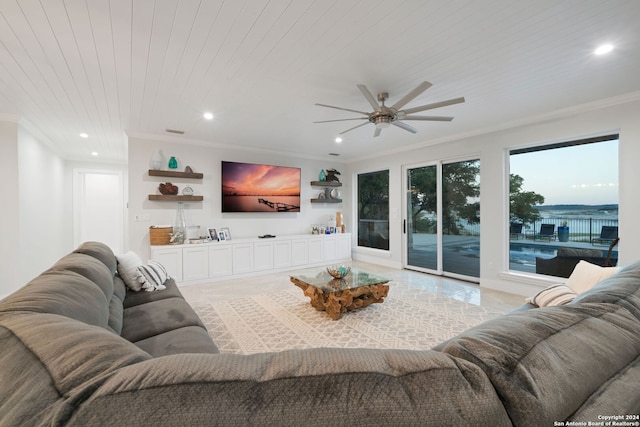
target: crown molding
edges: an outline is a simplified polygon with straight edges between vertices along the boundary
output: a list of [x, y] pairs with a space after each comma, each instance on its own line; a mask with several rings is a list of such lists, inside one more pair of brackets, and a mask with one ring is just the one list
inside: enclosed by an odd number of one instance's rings
[[222, 143], [179, 136], [167, 135], [124, 131], [128, 138], [135, 138], [163, 142], [184, 144], [185, 143], [192, 145], [200, 146], [208, 148], [217, 148], [256, 153], [261, 153], [279, 156], [321, 161], [327, 161], [328, 158], [333, 162], [344, 164], [348, 161], [338, 159], [333, 156], [316, 156], [300, 153], [287, 152], [256, 147], [251, 147], [244, 145], [235, 145], [228, 143]]
[[522, 119], [518, 119], [506, 122], [499, 125], [482, 128], [473, 131], [465, 132], [421, 142], [399, 148], [392, 149], [366, 156], [362, 156], [350, 161], [359, 161], [386, 156], [403, 152], [415, 150], [427, 147], [493, 133], [520, 127], [573, 116], [592, 111], [633, 102], [640, 101], [640, 91], [636, 91], [625, 94], [578, 105]]

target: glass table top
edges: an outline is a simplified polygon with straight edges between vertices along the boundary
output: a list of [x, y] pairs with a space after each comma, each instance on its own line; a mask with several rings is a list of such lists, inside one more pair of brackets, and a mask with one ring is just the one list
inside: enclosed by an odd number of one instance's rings
[[369, 273], [356, 268], [352, 268], [350, 273], [341, 279], [334, 279], [326, 270], [326, 268], [317, 268], [313, 269], [308, 269], [297, 272], [291, 273], [290, 277], [295, 280], [308, 284], [325, 292], [335, 292], [372, 285], [388, 283], [389, 279]]

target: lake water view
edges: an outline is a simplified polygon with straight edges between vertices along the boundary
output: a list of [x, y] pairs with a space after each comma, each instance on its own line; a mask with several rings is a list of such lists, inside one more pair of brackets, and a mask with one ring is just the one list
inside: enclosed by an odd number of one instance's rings
[[222, 196], [222, 212], [284, 212], [300, 212], [300, 196], [293, 196], [253, 195], [249, 196], [227, 195]]

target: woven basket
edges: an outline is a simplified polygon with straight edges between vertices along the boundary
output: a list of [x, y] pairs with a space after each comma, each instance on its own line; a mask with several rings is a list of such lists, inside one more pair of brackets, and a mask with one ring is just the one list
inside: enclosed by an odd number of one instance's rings
[[173, 227], [169, 226], [151, 226], [149, 230], [150, 241], [150, 245], [166, 245], [170, 244], [170, 240], [172, 231], [173, 231]]

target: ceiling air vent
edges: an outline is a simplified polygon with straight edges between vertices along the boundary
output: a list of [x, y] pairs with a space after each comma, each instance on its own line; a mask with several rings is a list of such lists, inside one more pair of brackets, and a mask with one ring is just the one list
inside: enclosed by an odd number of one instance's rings
[[170, 129], [165, 129], [166, 132], [177, 134], [183, 135], [185, 132], [180, 130]]
[[341, 154], [337, 153], [329, 153], [330, 156], [338, 156]]

